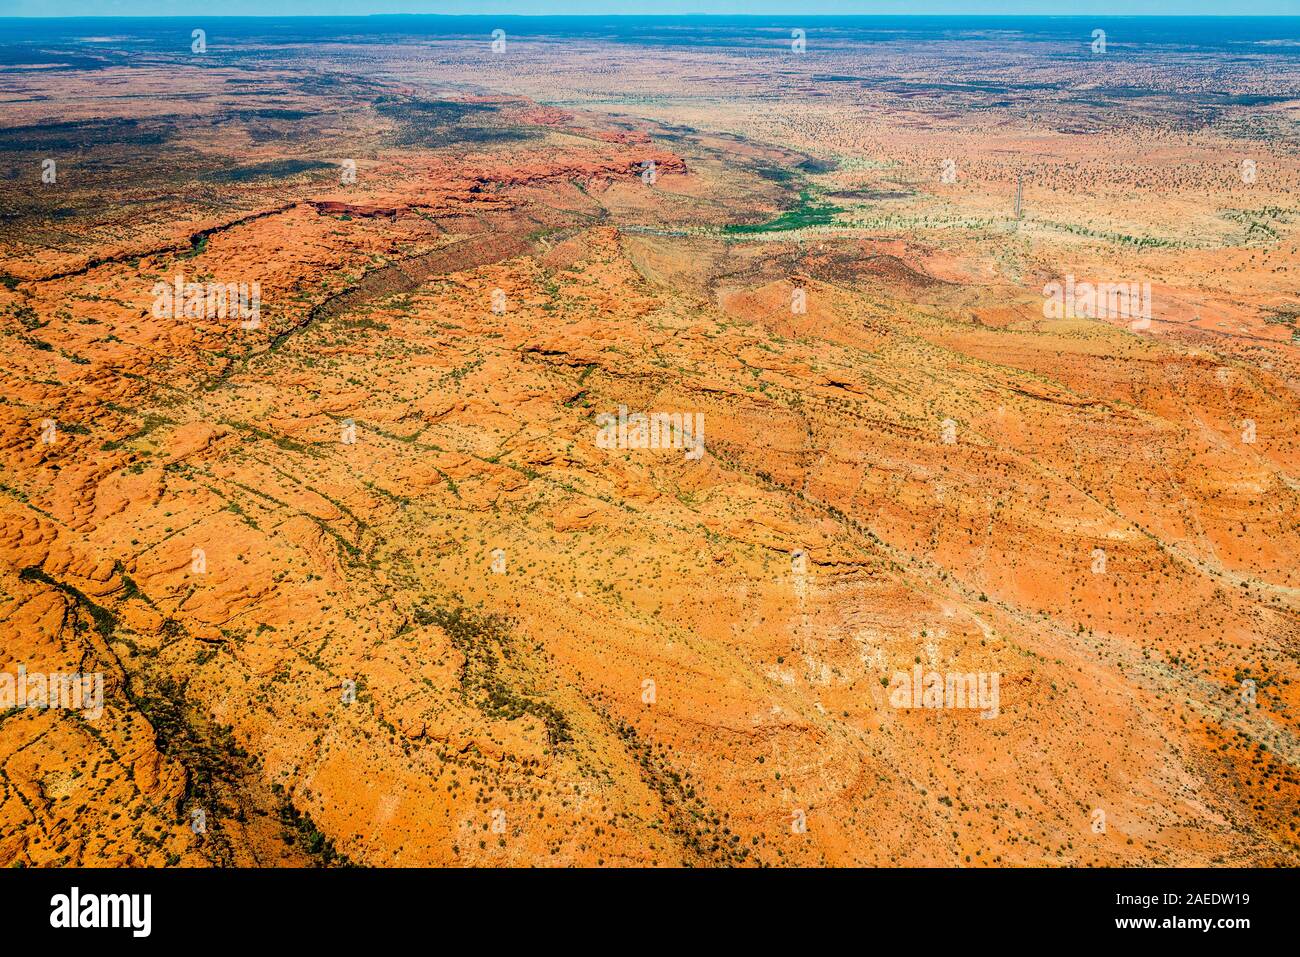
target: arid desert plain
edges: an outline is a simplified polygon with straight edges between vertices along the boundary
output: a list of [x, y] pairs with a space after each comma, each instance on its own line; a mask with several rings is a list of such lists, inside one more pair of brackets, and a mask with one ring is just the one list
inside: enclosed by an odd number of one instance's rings
[[1299, 865], [1300, 854], [1300, 22], [1140, 20], [372, 18], [0, 23], [0, 865], [895, 866]]

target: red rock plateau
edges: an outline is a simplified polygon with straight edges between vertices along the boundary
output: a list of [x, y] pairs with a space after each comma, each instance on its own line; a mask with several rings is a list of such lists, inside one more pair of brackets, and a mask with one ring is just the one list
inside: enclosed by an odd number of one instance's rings
[[[811, 30], [804, 55], [779, 31], [719, 44], [513, 35], [501, 54], [483, 37], [378, 36], [367, 42], [224, 35], [213, 25], [207, 53], [119, 36], [4, 47], [0, 136], [0, 668], [104, 675], [104, 712], [15, 707], [0, 714], [0, 865], [1297, 865], [1299, 861], [1300, 486], [1297, 225], [1300, 62], [1259, 47], [1244, 55], [1162, 48], [1093, 58], [1087, 39], [855, 39]], [[1000, 676], [999, 712], [893, 707], [891, 680], [914, 669]], [[1044, 286], [1063, 279], [1150, 284], [1151, 319], [1046, 315]], [[619, 411], [703, 416], [703, 454], [599, 444], [600, 416]], [[258, 286], [258, 315], [158, 308], [177, 281]]]

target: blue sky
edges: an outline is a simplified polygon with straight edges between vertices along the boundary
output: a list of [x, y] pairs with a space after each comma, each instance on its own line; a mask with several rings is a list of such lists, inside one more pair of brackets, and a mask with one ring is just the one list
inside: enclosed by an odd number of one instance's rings
[[0, 16], [335, 15], [353, 16], [375, 13], [509, 14], [617, 14], [668, 15], [697, 13], [806, 15], [863, 14], [989, 14], [1116, 15], [1300, 15], [1300, 0], [1097, 0], [444, 0], [435, 3], [428, 0], [0, 0]]

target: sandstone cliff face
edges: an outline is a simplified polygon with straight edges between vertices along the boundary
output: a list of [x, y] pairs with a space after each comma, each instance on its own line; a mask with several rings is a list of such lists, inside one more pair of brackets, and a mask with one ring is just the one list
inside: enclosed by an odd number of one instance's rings
[[[775, 236], [760, 243], [682, 225], [710, 194], [762, 203], [774, 187], [752, 174], [776, 149], [706, 139], [665, 150], [647, 132], [512, 100], [513, 119], [541, 137], [466, 155], [403, 140], [346, 186], [294, 175], [278, 188], [230, 186], [235, 216], [177, 215], [152, 234], [138, 223], [112, 242], [47, 261], [9, 240], [0, 308], [6, 341], [0, 425], [0, 615], [4, 666], [105, 675], [103, 716], [25, 709], [0, 714], [0, 864], [654, 864], [1296, 864], [1297, 457], [1293, 346], [1273, 343], [1270, 365], [1181, 336], [1140, 336], [1106, 321], [1044, 318], [1033, 285], [1013, 283], [971, 251], [891, 238]], [[890, 682], [914, 669], [999, 676], [997, 712], [896, 707]], [[157, 316], [152, 288], [181, 274], [183, 282], [259, 282], [260, 317]], [[597, 436], [618, 410], [703, 418], [702, 449], [608, 447]], [[468, 112], [468, 100], [439, 101], [440, 116]]]

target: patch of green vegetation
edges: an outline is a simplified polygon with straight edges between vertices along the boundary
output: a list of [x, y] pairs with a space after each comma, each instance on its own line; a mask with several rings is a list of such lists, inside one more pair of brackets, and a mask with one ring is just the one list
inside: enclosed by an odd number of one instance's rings
[[193, 259], [205, 252], [208, 244], [208, 236], [202, 235], [192, 241], [190, 250], [175, 254], [178, 260]]
[[234, 420], [221, 419], [221, 423], [250, 434], [260, 439], [271, 442], [283, 450], [301, 453], [319, 457], [319, 452], [313, 448], [288, 437], [268, 432], [250, 424]]
[[163, 416], [151, 414], [146, 414], [142, 425], [134, 432], [120, 439], [110, 440], [104, 443], [101, 448], [106, 451], [113, 451], [121, 448], [124, 444], [145, 437], [161, 425], [175, 425], [174, 421]]
[[435, 468], [439, 475], [446, 481], [451, 492], [456, 499], [460, 499], [459, 489], [458, 485], [449, 474], [442, 470]]
[[538, 137], [540, 134], [533, 130], [517, 127], [470, 126], [458, 125], [449, 139], [457, 143], [489, 144], [518, 142]]
[[0, 152], [33, 152], [41, 156], [46, 156], [124, 145], [136, 148], [161, 145], [173, 136], [175, 130], [162, 120], [144, 119], [109, 118], [46, 123], [35, 125], [13, 126], [0, 130]]
[[133, 701], [153, 729], [156, 746], [161, 753], [177, 761], [184, 767], [186, 774], [182, 807], [204, 810], [206, 826], [202, 839], [203, 852], [219, 864], [227, 866], [234, 864], [233, 848], [221, 825], [222, 820], [242, 817], [240, 795], [249, 772], [246, 766], [248, 754], [236, 743], [231, 728], [203, 720], [200, 712], [188, 701], [184, 684], [164, 675], [149, 683], [146, 690], [133, 697]]
[[284, 178], [310, 171], [335, 168], [334, 164], [322, 161], [309, 160], [283, 159], [235, 167], [210, 173], [205, 177], [211, 181], [230, 183], [243, 182], [263, 178]]
[[1300, 341], [1300, 307], [1292, 306], [1275, 307], [1263, 315], [1264, 321], [1269, 324], [1286, 326], [1291, 332], [1292, 341]]
[[314, 858], [320, 867], [349, 867], [354, 866], [346, 856], [337, 851], [332, 840], [314, 824], [313, 820], [307, 813], [298, 811], [279, 783], [272, 785], [273, 793], [280, 802], [278, 814], [282, 829], [282, 836], [286, 844], [294, 845]]
[[602, 709], [601, 714], [623, 741], [629, 752], [638, 763], [643, 781], [658, 794], [667, 815], [666, 832], [694, 858], [713, 865], [733, 866], [744, 863], [750, 856], [752, 848], [744, 846], [723, 817], [717, 813], [697, 791], [690, 771], [679, 771], [673, 766], [671, 752], [661, 744], [643, 740], [631, 723], [613, 719]]
[[342, 328], [353, 330], [369, 330], [385, 332], [390, 330], [390, 326], [382, 322], [373, 319], [369, 317], [364, 317], [356, 319], [344, 320], [340, 323]]
[[794, 170], [787, 167], [777, 166], [761, 166], [753, 168], [753, 172], [764, 179], [783, 184], [789, 184], [795, 181], [797, 174]]
[[839, 163], [836, 159], [825, 160], [814, 157], [808, 157], [799, 163], [797, 168], [802, 171], [813, 174], [822, 174], [832, 172], [839, 168]]
[[1104, 240], [1112, 243], [1139, 248], [1185, 248], [1187, 244], [1179, 241], [1157, 237], [1135, 236], [1098, 230], [1075, 224], [1050, 222], [1045, 220], [1034, 220], [1037, 224], [1062, 230], [1077, 235]]
[[38, 565], [24, 567], [19, 573], [20, 581], [37, 581], [60, 590], [73, 599], [79, 607], [84, 608], [90, 616], [102, 639], [107, 641], [112, 637], [117, 626], [117, 617], [113, 612], [93, 602], [76, 588], [51, 577]]
[[123, 592], [122, 601], [128, 601], [134, 599], [140, 599], [151, 607], [155, 607], [153, 602], [126, 573], [125, 568], [121, 562], [117, 560], [114, 564], [114, 572], [121, 577], [123, 584]]
[[26, 304], [19, 304], [7, 308], [4, 314], [12, 314], [26, 331], [32, 332], [42, 327], [48, 323], [41, 320], [39, 316], [31, 306]]
[[25, 503], [29, 500], [27, 493], [20, 489], [15, 488], [4, 483], [0, 482], [0, 492], [3, 492], [20, 501]]
[[374, 102], [374, 108], [380, 115], [401, 120], [417, 119], [427, 124], [442, 125], [458, 122], [468, 115], [496, 111], [497, 107], [491, 104], [441, 100], [406, 99], [395, 96], [380, 96]]
[[459, 677], [463, 692], [489, 717], [512, 721], [528, 714], [540, 720], [546, 728], [549, 743], [553, 746], [573, 740], [564, 714], [552, 705], [513, 688], [502, 678], [503, 663], [511, 659], [513, 652], [510, 620], [500, 615], [479, 615], [462, 606], [450, 608], [418, 608], [414, 616], [419, 624], [436, 624], [446, 632], [454, 647], [465, 657]]
[[811, 187], [800, 191], [797, 205], [765, 223], [753, 224], [732, 224], [724, 227], [723, 232], [727, 234], [739, 235], [786, 231], [798, 229], [829, 225], [833, 223], [838, 209], [835, 205], [823, 202], [815, 198]]
[[315, 111], [269, 108], [258, 108], [260, 109], [240, 110], [233, 115], [242, 118], [278, 119], [297, 120], [318, 115]]
[[332, 537], [348, 558], [354, 560], [359, 559], [362, 555], [361, 549], [350, 542], [323, 520], [307, 513], [303, 513], [308, 519], [314, 523], [326, 534]]
[[397, 142], [402, 145], [447, 145], [460, 142], [477, 143], [509, 142], [532, 138], [541, 134], [535, 129], [512, 126], [473, 124], [465, 123], [466, 118], [479, 118], [488, 119], [499, 110], [495, 104], [440, 100], [407, 99], [394, 96], [381, 96], [374, 101], [375, 112], [398, 123]]
[[1278, 240], [1279, 232], [1274, 228], [1275, 224], [1290, 224], [1293, 210], [1274, 206], [1267, 206], [1256, 210], [1238, 209], [1229, 209], [1222, 212], [1222, 216], [1245, 227], [1245, 233], [1242, 242], [1247, 245], [1266, 245]]

